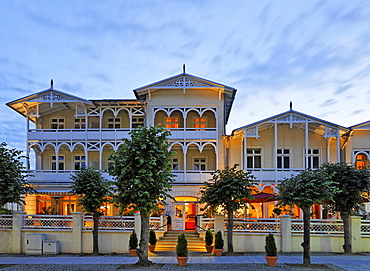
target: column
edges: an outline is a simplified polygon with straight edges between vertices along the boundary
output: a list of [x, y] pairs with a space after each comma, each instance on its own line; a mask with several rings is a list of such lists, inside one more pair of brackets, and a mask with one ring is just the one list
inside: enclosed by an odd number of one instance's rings
[[280, 218], [280, 222], [281, 242], [281, 252], [291, 252], [292, 250], [292, 244], [291, 225], [291, 216], [289, 215], [282, 215]]
[[357, 216], [351, 216], [350, 219], [350, 233], [351, 239], [352, 253], [356, 253], [361, 252], [361, 217]]
[[224, 232], [224, 216], [219, 214], [216, 214], [214, 218], [215, 219], [214, 226], [214, 230], [215, 234], [219, 231], [221, 231], [223, 236]]
[[14, 253], [22, 253], [22, 235], [23, 221], [23, 217], [26, 213], [27, 212], [17, 211], [13, 213], [13, 221], [11, 237], [11, 252]]
[[73, 215], [73, 219], [72, 242], [72, 253], [82, 253], [82, 232], [84, 224], [83, 217], [83, 213], [81, 212], [75, 212], [71, 215]]
[[304, 168], [307, 169], [308, 167], [308, 146], [309, 148], [308, 141], [308, 121], [306, 121], [305, 126], [305, 164]]
[[140, 242], [141, 232], [141, 221], [140, 212], [136, 213], [134, 213], [134, 229], [136, 233], [138, 239]]

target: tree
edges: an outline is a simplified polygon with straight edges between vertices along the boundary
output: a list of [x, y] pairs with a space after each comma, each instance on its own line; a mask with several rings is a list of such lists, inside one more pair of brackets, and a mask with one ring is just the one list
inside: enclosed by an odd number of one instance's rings
[[352, 251], [350, 232], [349, 217], [354, 214], [355, 208], [363, 204], [364, 200], [363, 195], [370, 190], [370, 172], [368, 168], [364, 168], [358, 169], [353, 165], [342, 162], [340, 163], [329, 163], [323, 164], [321, 168], [329, 174], [333, 175], [333, 180], [335, 180], [337, 184], [337, 192], [334, 194], [333, 201], [328, 204], [335, 212], [340, 212], [344, 227], [344, 243], [343, 248], [345, 253], [351, 253]]
[[306, 169], [299, 174], [290, 178], [283, 180], [278, 186], [279, 194], [277, 198], [278, 204], [284, 206], [288, 205], [291, 206], [296, 205], [303, 210], [304, 234], [304, 242], [301, 244], [304, 250], [303, 257], [303, 263], [308, 266], [311, 262], [310, 257], [310, 207], [315, 204], [320, 204], [326, 201], [331, 200], [335, 191], [336, 187], [335, 183], [331, 180], [331, 176], [322, 170], [318, 170]]
[[107, 197], [109, 190], [109, 183], [106, 179], [102, 177], [100, 172], [93, 169], [94, 168], [88, 167], [90, 168], [83, 168], [76, 172], [75, 175], [71, 175], [70, 179], [74, 181], [71, 192], [75, 195], [77, 194], [80, 195], [78, 204], [83, 207], [84, 211], [93, 214], [93, 253], [97, 255], [99, 251], [98, 238], [98, 234], [99, 218], [102, 214], [100, 208], [107, 199]]
[[31, 187], [27, 181], [28, 176], [24, 166], [20, 159], [27, 157], [21, 155], [22, 152], [15, 149], [8, 149], [6, 143], [2, 142], [0, 145], [0, 205], [1, 209], [6, 203], [10, 203], [25, 204], [24, 199], [23, 201], [22, 196], [26, 194], [36, 193], [36, 191]]
[[205, 203], [207, 207], [213, 208], [220, 207], [224, 210], [223, 211], [227, 213], [228, 217], [228, 253], [233, 253], [233, 222], [234, 212], [246, 204], [248, 199], [251, 199], [252, 187], [254, 185], [253, 181], [255, 177], [249, 172], [245, 172], [242, 170], [236, 170], [238, 165], [236, 164], [231, 168], [227, 167], [223, 170], [217, 170], [212, 173], [212, 179], [204, 183], [204, 188], [202, 188], [200, 192], [201, 194], [200, 203]]
[[163, 204], [166, 198], [172, 198], [169, 194], [173, 180], [171, 162], [172, 152], [169, 150], [170, 146], [168, 139], [170, 133], [163, 128], [157, 127], [142, 127], [131, 132], [130, 131], [131, 139], [123, 139], [123, 144], [119, 146], [118, 150], [108, 157], [114, 162], [109, 164], [109, 171], [110, 175], [114, 176], [114, 188], [113, 201], [120, 206], [121, 213], [127, 208], [132, 208], [136, 211], [140, 211], [141, 223], [141, 233], [138, 254], [139, 259], [138, 264], [148, 266], [152, 264], [148, 258], [148, 243], [149, 221], [150, 213], [158, 204]]

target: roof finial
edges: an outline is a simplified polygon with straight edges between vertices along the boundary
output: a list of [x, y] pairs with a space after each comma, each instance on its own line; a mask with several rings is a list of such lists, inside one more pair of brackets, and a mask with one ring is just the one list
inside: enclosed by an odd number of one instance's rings
[[183, 73], [185, 73], [185, 64], [183, 64]]
[[50, 82], [50, 88], [53, 89], [53, 79], [51, 79]]
[[292, 101], [290, 101], [290, 110], [292, 110]]

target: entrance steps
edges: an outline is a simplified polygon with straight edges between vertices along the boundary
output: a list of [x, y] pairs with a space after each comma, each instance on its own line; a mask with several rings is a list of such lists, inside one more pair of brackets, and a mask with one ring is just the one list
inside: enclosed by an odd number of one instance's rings
[[195, 231], [167, 231], [164, 235], [163, 237], [160, 237], [156, 244], [156, 251], [176, 251], [176, 247], [178, 238], [179, 235], [184, 234], [188, 243], [188, 251], [205, 252], [206, 252], [205, 245], [205, 241], [201, 238], [200, 238], [198, 233]]

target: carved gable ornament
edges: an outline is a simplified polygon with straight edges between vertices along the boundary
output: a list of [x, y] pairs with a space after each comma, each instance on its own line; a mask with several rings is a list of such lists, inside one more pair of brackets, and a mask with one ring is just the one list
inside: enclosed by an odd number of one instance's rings
[[24, 101], [26, 102], [70, 102], [81, 102], [81, 100], [71, 96], [63, 94], [50, 90], [50, 91], [40, 94], [31, 98], [27, 100]]
[[183, 88], [202, 87], [220, 87], [215, 85], [214, 85], [197, 80], [193, 78], [190, 78], [186, 76], [180, 76], [182, 77], [176, 79], [163, 82], [155, 85], [150, 88]]

